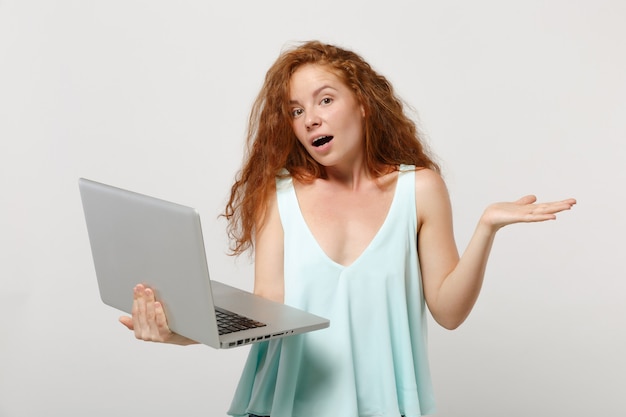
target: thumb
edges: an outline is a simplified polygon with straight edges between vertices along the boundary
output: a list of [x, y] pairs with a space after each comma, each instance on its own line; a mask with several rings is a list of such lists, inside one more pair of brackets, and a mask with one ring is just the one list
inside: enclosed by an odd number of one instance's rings
[[126, 316], [122, 316], [118, 318], [120, 322], [121, 323], [130, 330], [134, 330], [134, 327], [133, 322], [131, 317]]
[[517, 200], [515, 203], [518, 204], [522, 205], [531, 204], [537, 201], [537, 197], [534, 195], [527, 195]]

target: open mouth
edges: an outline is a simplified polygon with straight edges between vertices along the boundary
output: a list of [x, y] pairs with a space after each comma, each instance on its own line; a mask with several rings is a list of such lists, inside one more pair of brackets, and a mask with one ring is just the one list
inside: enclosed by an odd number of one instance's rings
[[333, 139], [333, 136], [321, 136], [313, 141], [312, 145], [315, 147], [319, 147], [324, 145], [329, 142]]

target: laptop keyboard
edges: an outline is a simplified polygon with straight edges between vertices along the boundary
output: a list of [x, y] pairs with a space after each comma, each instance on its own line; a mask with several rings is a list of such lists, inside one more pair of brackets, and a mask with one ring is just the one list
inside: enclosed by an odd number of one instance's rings
[[217, 319], [218, 329], [220, 335], [231, 333], [243, 330], [267, 326], [265, 324], [237, 314], [221, 308], [215, 307], [215, 311]]

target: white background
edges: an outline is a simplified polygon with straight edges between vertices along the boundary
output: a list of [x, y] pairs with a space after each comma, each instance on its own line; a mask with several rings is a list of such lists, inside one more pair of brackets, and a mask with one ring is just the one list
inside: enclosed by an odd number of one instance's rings
[[440, 161], [453, 199], [457, 242], [462, 251], [485, 205], [535, 192], [542, 201], [575, 197], [580, 204], [552, 223], [513, 226], [502, 231], [496, 240], [483, 291], [474, 312], [461, 328], [451, 333], [431, 323], [429, 346], [440, 416], [626, 416], [624, 398], [626, 363], [626, 286], [624, 276], [626, 118], [626, 3], [620, 0], [437, 1], [173, 1], [157, 0], [61, 1], [0, 0], [0, 416], [224, 416], [248, 349], [217, 351], [204, 346], [183, 348], [138, 342], [117, 322], [118, 312], [100, 303], [76, 181], [82, 176], [197, 207], [201, 211], [212, 278], [250, 289], [253, 273], [248, 259], [228, 257], [224, 222], [218, 219], [241, 161], [247, 114], [267, 69], [283, 48], [301, 40], [318, 39], [354, 49], [392, 81], [398, 92], [413, 108], [427, 139]]

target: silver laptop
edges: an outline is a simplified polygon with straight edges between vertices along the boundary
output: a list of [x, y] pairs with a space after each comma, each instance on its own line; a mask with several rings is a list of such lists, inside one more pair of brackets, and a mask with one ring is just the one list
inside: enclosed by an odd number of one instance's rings
[[157, 298], [163, 303], [170, 328], [177, 333], [215, 348], [230, 348], [267, 340], [325, 328], [329, 326], [329, 321], [304, 311], [271, 301], [222, 283], [210, 280], [199, 215], [195, 209], [81, 178], [79, 186], [101, 299], [106, 304], [131, 314], [134, 285], [142, 283], [154, 289]]

